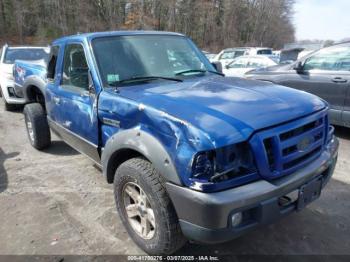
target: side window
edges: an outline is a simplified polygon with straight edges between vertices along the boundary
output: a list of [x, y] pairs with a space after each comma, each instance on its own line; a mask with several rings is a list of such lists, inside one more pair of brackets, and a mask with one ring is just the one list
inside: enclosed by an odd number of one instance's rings
[[258, 50], [257, 53], [259, 55], [272, 55], [272, 50], [270, 49], [260, 49], [262, 50]]
[[226, 51], [228, 52], [224, 52], [219, 59], [233, 59], [235, 56], [235, 52], [231, 51]]
[[245, 51], [235, 51], [234, 54], [234, 58], [241, 56], [243, 56], [245, 53]]
[[52, 46], [50, 51], [49, 60], [47, 67], [47, 78], [49, 81], [53, 81], [55, 77], [56, 68], [57, 60], [59, 49], [59, 47], [57, 46]]
[[88, 89], [88, 67], [84, 51], [83, 46], [79, 44], [70, 44], [65, 47], [63, 66], [63, 72], [62, 85], [82, 89]]
[[308, 58], [304, 64], [304, 70], [315, 70], [336, 71], [350, 71], [350, 47], [344, 46], [335, 46], [321, 50], [312, 56]]

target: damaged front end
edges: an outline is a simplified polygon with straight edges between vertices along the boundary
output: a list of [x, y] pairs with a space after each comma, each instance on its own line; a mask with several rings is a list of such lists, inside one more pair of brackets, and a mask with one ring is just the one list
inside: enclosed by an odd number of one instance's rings
[[[156, 109], [145, 104], [128, 99], [121, 96], [115, 96], [103, 91], [100, 96], [99, 113], [99, 117], [101, 121], [102, 139], [103, 147], [111, 137], [118, 132], [130, 130], [138, 130], [138, 132], [146, 132], [160, 142], [171, 159], [161, 161], [173, 164], [182, 183], [184, 185], [198, 191], [209, 192], [219, 191], [248, 183], [259, 179], [256, 166], [249, 143], [247, 142], [235, 142], [237, 138], [243, 138], [233, 129], [224, 131], [232, 134], [232, 140], [221, 140], [222, 144], [218, 144], [218, 139], [212, 137], [206, 132], [189, 122], [181, 119], [163, 110]], [[161, 158], [164, 156], [157, 156]]]
[[223, 190], [228, 188], [245, 184], [259, 179], [256, 165], [250, 146], [247, 142], [242, 142], [236, 144], [208, 151], [198, 153], [194, 156], [192, 164], [192, 175], [190, 179], [191, 183], [190, 187], [196, 190], [208, 192]]

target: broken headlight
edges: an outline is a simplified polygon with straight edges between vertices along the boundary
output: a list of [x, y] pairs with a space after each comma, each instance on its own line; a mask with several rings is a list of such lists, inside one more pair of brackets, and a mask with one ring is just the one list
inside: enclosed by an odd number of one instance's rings
[[208, 151], [198, 153], [194, 158], [192, 166], [192, 181], [196, 183], [219, 184], [220, 182], [224, 182], [228, 185], [230, 184], [234, 185], [236, 183], [227, 183], [228, 181], [237, 182], [236, 185], [251, 181], [251, 179], [244, 179], [248, 177], [255, 179], [258, 176], [256, 166], [252, 152], [248, 143], [247, 142], [243, 142], [237, 144]]
[[215, 152], [213, 151], [208, 151], [206, 152], [202, 152], [196, 155], [193, 166], [193, 177], [195, 178], [209, 180], [214, 174], [215, 166]]

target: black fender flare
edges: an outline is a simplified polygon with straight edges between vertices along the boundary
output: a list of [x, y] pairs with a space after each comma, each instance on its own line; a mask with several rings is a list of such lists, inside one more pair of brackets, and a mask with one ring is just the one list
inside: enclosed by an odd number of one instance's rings
[[22, 89], [24, 96], [26, 102], [31, 102], [31, 99], [29, 95], [29, 87], [34, 86], [38, 88], [40, 90], [44, 97], [45, 97], [45, 90], [46, 84], [44, 80], [37, 76], [33, 75], [26, 78], [24, 85], [23, 84]]
[[125, 130], [117, 133], [110, 137], [102, 151], [101, 160], [103, 173], [109, 183], [112, 183], [116, 168], [118, 167], [114, 162], [116, 158], [119, 154], [123, 154], [123, 150], [131, 150], [136, 152], [148, 159], [159, 173], [163, 176], [166, 181], [179, 185], [183, 184], [169, 155], [160, 142], [155, 137], [144, 131], [135, 129], [130, 130]]

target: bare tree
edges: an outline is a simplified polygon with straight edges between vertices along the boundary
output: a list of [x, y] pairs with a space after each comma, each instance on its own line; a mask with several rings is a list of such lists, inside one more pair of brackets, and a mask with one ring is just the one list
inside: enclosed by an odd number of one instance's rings
[[225, 47], [249, 45], [260, 46], [282, 47], [285, 42], [294, 41], [294, 28], [292, 22], [294, 0], [88, 0], [84, 1], [78, 0], [0, 0], [0, 42], [10, 41], [21, 43], [25, 42], [29, 43], [48, 42], [59, 36], [81, 32], [130, 29], [134, 30], [138, 29], [174, 31], [183, 33], [189, 36], [202, 48], [214, 51], [218, 51]]

